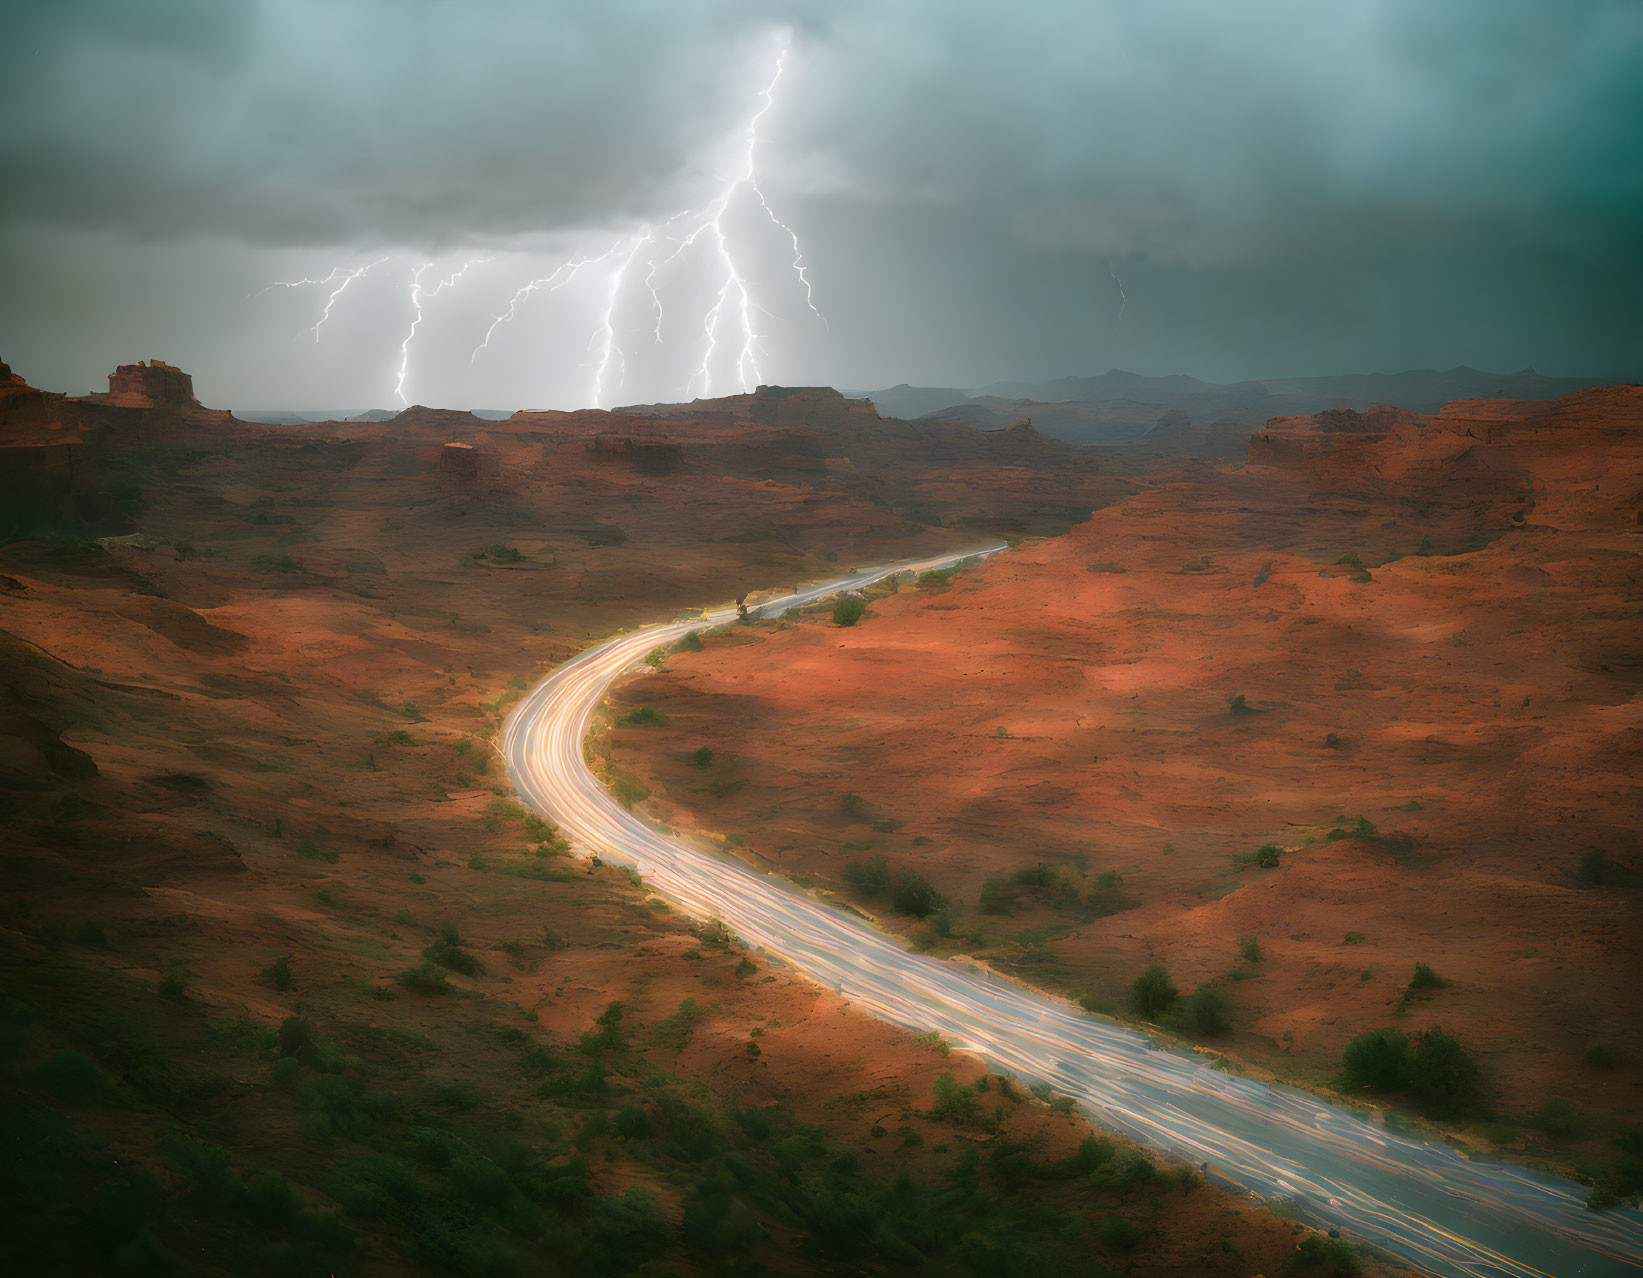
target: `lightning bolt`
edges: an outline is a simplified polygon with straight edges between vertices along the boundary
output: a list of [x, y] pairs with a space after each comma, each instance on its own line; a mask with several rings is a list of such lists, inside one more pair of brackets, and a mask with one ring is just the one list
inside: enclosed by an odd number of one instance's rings
[[328, 319], [339, 297], [353, 281], [388, 259], [384, 257], [354, 269], [336, 268], [327, 276], [322, 278], [306, 278], [295, 281], [277, 281], [266, 286], [252, 296], [259, 297], [275, 288], [297, 288], [309, 286], [322, 286], [340, 280], [337, 286], [328, 296], [321, 315], [314, 325], [302, 331], [312, 333], [317, 344], [319, 337], [319, 329]]
[[[614, 273], [601, 325], [594, 338], [603, 342], [594, 380], [592, 407], [602, 408], [604, 381], [613, 358], [621, 360], [622, 380], [625, 384], [626, 359], [615, 339], [614, 312], [627, 272], [637, 258], [641, 249], [655, 238], [652, 229], [647, 224], [618, 270]], [[652, 289], [652, 296], [658, 307], [658, 329], [660, 325], [660, 301]]]
[[1109, 267], [1109, 274], [1117, 287], [1121, 301], [1120, 309], [1118, 313], [1118, 318], [1122, 319], [1127, 303], [1127, 297], [1122, 280], [1117, 276], [1116, 272]]
[[546, 276], [530, 281], [516, 291], [506, 311], [495, 317], [482, 340], [470, 355], [470, 364], [475, 362], [479, 353], [487, 348], [493, 334], [498, 327], [513, 320], [516, 316], [520, 305], [539, 289], [555, 292], [569, 284], [582, 267], [604, 260], [617, 252], [623, 242], [620, 238], [608, 251], [594, 258], [578, 256], [562, 263]]
[[735, 368], [743, 392], [749, 391], [763, 378], [758, 365], [758, 339], [752, 317], [752, 296], [734, 254], [724, 227], [724, 216], [741, 190], [750, 189], [771, 221], [788, 236], [794, 251], [793, 268], [806, 291], [806, 305], [819, 318], [823, 318], [813, 302], [813, 290], [798, 235], [776, 214], [758, 185], [756, 162], [759, 124], [774, 106], [774, 91], [784, 72], [791, 45], [785, 40], [779, 50], [772, 76], [758, 95], [761, 104], [748, 121], [740, 171], [707, 207], [696, 225], [660, 263], [653, 264], [646, 280], [657, 310], [656, 339], [661, 340], [661, 305], [655, 281], [657, 273], [706, 235], [710, 236], [723, 269], [722, 282], [713, 304], [703, 317], [705, 344], [702, 359], [686, 383], [687, 395], [700, 379], [703, 396], [712, 394], [712, 363], [720, 344], [720, 328], [728, 308], [734, 310], [740, 338]]
[[469, 260], [449, 276], [440, 280], [424, 294], [421, 284], [422, 275], [434, 264], [426, 263], [413, 271], [410, 294], [414, 317], [401, 346], [401, 360], [396, 382], [395, 393], [402, 405], [408, 406], [408, 401], [403, 391], [409, 368], [409, 351], [412, 340], [423, 318], [423, 301], [454, 285], [472, 267], [493, 260], [488, 257]]

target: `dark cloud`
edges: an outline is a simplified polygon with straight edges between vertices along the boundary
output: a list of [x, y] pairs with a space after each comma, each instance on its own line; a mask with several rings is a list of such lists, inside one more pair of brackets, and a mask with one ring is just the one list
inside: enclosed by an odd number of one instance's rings
[[[88, 380], [104, 356], [187, 351], [205, 380], [233, 402], [310, 402], [357, 384], [348, 402], [383, 402], [383, 366], [401, 337], [410, 262], [489, 250], [505, 258], [452, 299], [445, 336], [426, 339], [423, 398], [501, 404], [585, 399], [590, 298], [470, 366], [465, 323], [484, 329], [540, 255], [598, 252], [639, 223], [706, 200], [738, 162], [736, 143], [782, 27], [795, 28], [793, 57], [763, 137], [764, 187], [804, 239], [829, 328], [811, 324], [756, 204], [730, 219], [748, 237], [767, 375], [780, 380], [975, 382], [1128, 367], [1229, 376], [1461, 363], [1591, 374], [1637, 372], [1643, 289], [1643, 7], [1630, 0], [1366, 0], [1362, 3], [1071, 0], [1001, 6], [988, 0], [844, 0], [826, 5], [743, 0], [440, 3], [435, 0], [61, 0], [8, 15], [9, 75], [0, 82], [0, 340], [9, 359]], [[241, 306], [262, 280], [316, 273], [383, 253], [400, 255], [349, 298], [359, 321], [318, 352], [295, 349], [279, 382], [255, 374], [262, 352], [308, 316], [301, 298]], [[633, 395], [680, 393], [691, 357], [672, 348], [634, 364]], [[637, 332], [646, 322], [641, 297], [618, 311]]]

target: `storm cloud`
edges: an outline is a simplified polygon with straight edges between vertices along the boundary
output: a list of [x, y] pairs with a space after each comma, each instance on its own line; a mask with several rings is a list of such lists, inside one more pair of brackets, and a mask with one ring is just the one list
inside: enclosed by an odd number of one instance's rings
[[[1643, 324], [1643, 8], [1630, 0], [1287, 3], [844, 0], [830, 4], [367, 0], [60, 0], [8, 14], [8, 75], [0, 85], [0, 355], [40, 385], [83, 391], [115, 362], [154, 355], [186, 365], [209, 401], [246, 408], [390, 404], [414, 266], [491, 257], [425, 311], [408, 392], [425, 402], [502, 407], [589, 403], [591, 346], [610, 276], [592, 270], [553, 298], [533, 297], [480, 358], [471, 351], [519, 286], [573, 254], [599, 254], [638, 227], [709, 202], [738, 167], [746, 126], [784, 38], [792, 52], [759, 138], [760, 189], [802, 240], [824, 325], [807, 312], [788, 244], [754, 201], [740, 198], [725, 218], [748, 270], [765, 380], [869, 387], [903, 381], [964, 385], [1120, 368], [1221, 378], [1470, 364], [1578, 375], [1637, 375]], [[628, 400], [683, 396], [717, 286], [712, 263], [682, 259], [664, 280], [665, 341], [651, 341], [649, 297], [628, 288], [613, 311]], [[319, 343], [301, 337], [324, 301], [312, 288], [253, 296], [270, 280], [315, 277], [387, 255], [391, 259], [351, 285]]]

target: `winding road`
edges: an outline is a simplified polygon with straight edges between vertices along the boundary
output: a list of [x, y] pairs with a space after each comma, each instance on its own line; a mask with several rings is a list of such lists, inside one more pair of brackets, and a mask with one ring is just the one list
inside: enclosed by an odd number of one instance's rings
[[[1588, 1212], [1581, 1187], [1515, 1165], [1472, 1161], [1445, 1144], [1403, 1135], [1307, 1093], [1231, 1075], [1193, 1057], [1153, 1048], [1144, 1034], [974, 967], [911, 953], [896, 939], [784, 882], [654, 829], [613, 800], [584, 760], [583, 743], [593, 716], [613, 681], [658, 646], [736, 618], [730, 607], [693, 621], [653, 626], [605, 641], [560, 667], [519, 703], [504, 726], [503, 751], [517, 792], [583, 852], [636, 868], [656, 892], [699, 917], [718, 917], [749, 942], [882, 1019], [922, 1032], [932, 1030], [1000, 1070], [1075, 1098], [1093, 1119], [1265, 1199], [1288, 1201], [1289, 1210], [1322, 1227], [1338, 1227], [1432, 1274], [1488, 1278], [1581, 1278], [1643, 1272], [1643, 1214], [1631, 1209]], [[1004, 548], [863, 571], [766, 604], [757, 610], [767, 616], [899, 573], [925, 571]]]

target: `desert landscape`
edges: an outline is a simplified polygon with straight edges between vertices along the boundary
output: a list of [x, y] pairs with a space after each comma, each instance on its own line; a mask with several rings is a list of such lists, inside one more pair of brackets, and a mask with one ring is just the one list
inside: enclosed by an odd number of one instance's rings
[[0, 1266], [20, 1278], [1614, 1278], [1643, 1271], [1643, 394], [1643, 9], [1633, 2], [1092, 3], [444, 4], [80, 0], [10, 7], [0, 99]]
[[[1470, 1114], [1477, 1137], [1602, 1178], [1614, 1129], [1639, 1120], [1638, 1060], [1637, 763], [1639, 427], [1643, 398], [1631, 388], [1585, 392], [1557, 403], [1456, 402], [1428, 419], [1392, 412], [1275, 419], [1252, 438], [1245, 467], [1167, 466], [1068, 534], [871, 598], [862, 620], [840, 627], [826, 610], [758, 622], [632, 676], [613, 712], [612, 760], [641, 779], [673, 822], [718, 834], [728, 854], [824, 889], [935, 952], [967, 954], [1104, 1013], [1130, 1014], [1130, 983], [1159, 962], [1182, 994], [1169, 1029], [1280, 1078], [1332, 1088], [1348, 1041], [1371, 1030], [1444, 1028], [1479, 1058], [1488, 1085]], [[930, 886], [902, 900], [895, 884], [907, 874]]]
[[[526, 413], [502, 423], [413, 409], [383, 427], [259, 428], [202, 410], [172, 376], [121, 403], [43, 395], [10, 373], [3, 402], [8, 477], [37, 504], [4, 550], [6, 911], [11, 1193], [31, 1206], [4, 1246], [25, 1269], [52, 1253], [82, 1268], [175, 1266], [183, 1241], [209, 1272], [311, 1272], [316, 1265], [423, 1265], [486, 1273], [558, 1251], [575, 1270], [626, 1272], [666, 1253], [669, 1272], [756, 1261], [787, 1272], [1010, 1251], [1012, 1263], [1078, 1266], [1116, 1255], [1136, 1272], [1282, 1266], [1298, 1230], [996, 1079], [963, 1123], [940, 1117], [938, 1078], [975, 1089], [987, 1070], [865, 1016], [673, 909], [616, 867], [589, 865], [517, 802], [493, 751], [502, 716], [532, 678], [598, 634], [778, 582], [827, 575], [836, 555], [863, 559], [1066, 519], [1126, 489], [1049, 441], [996, 440], [959, 427], [928, 439], [836, 395], [749, 396], [669, 419]], [[98, 538], [64, 535], [82, 513], [138, 528]], [[855, 477], [866, 470], [931, 522], [911, 522]], [[940, 1221], [955, 1211], [978, 1227], [948, 1240]], [[62, 1229], [83, 1219], [79, 1243], [61, 1253]]]

